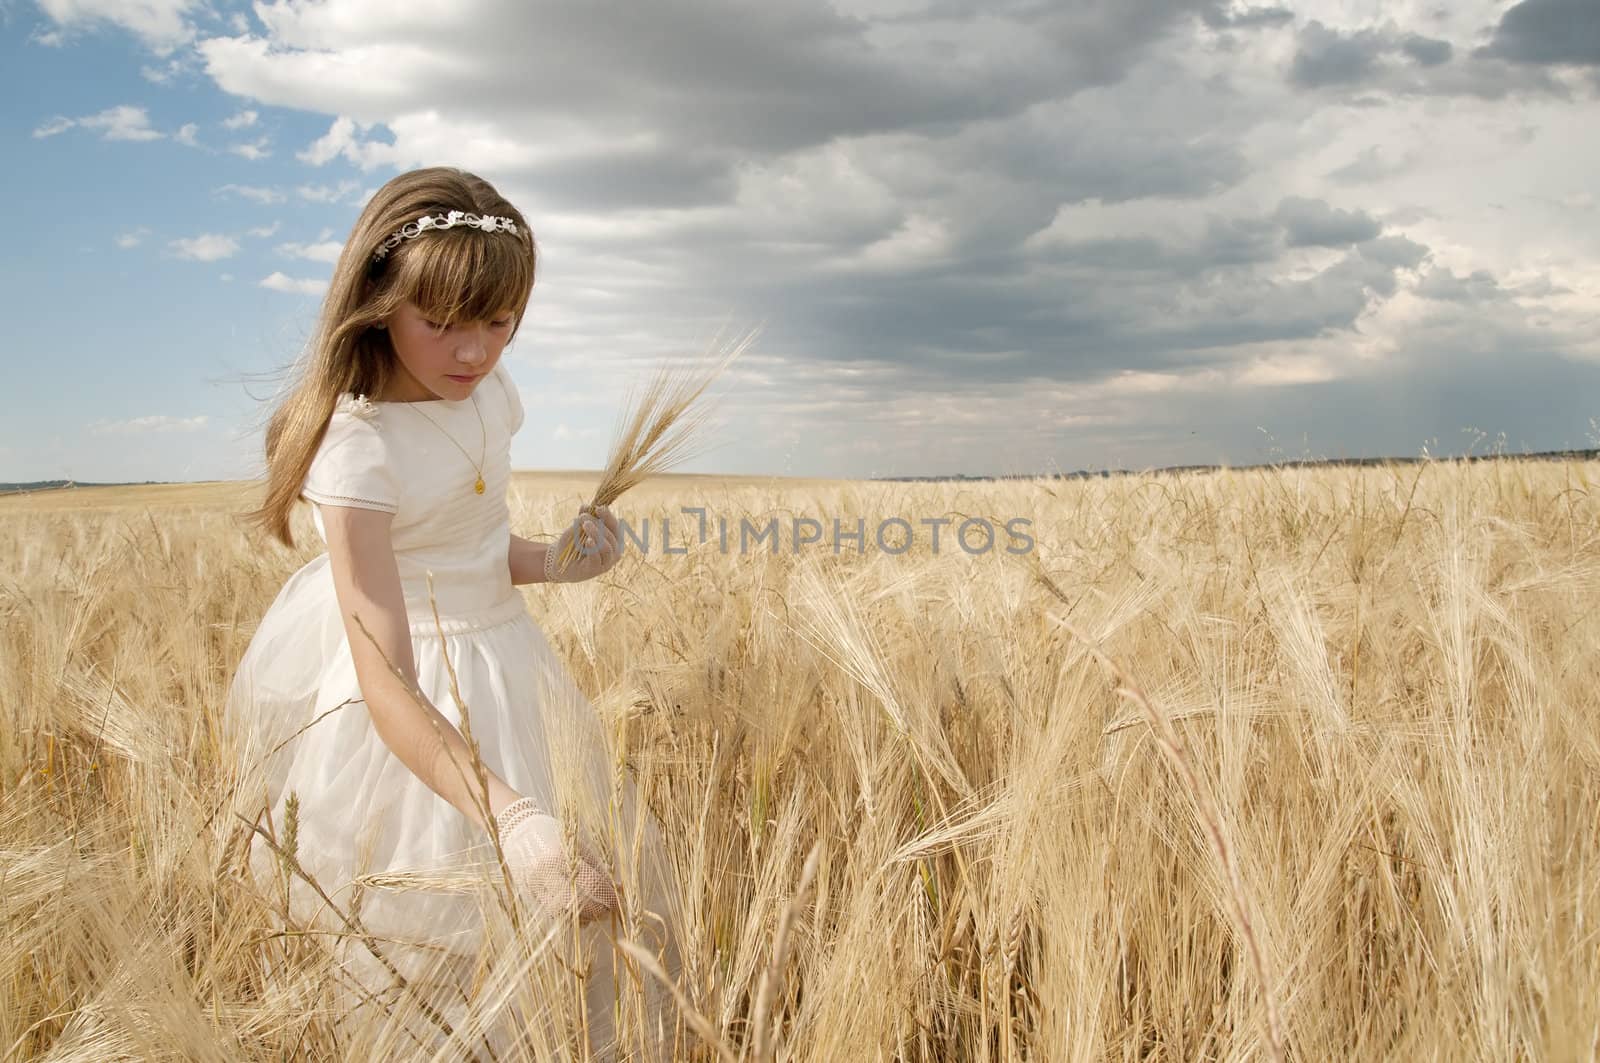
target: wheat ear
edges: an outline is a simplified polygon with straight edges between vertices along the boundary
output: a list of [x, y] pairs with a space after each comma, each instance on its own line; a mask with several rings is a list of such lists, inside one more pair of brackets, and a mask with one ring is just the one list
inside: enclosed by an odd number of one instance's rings
[[[694, 455], [698, 432], [705, 425], [709, 410], [697, 404], [710, 384], [753, 342], [758, 330], [752, 330], [717, 352], [721, 341], [713, 341], [710, 356], [701, 363], [670, 363], [659, 368], [636, 403], [630, 399], [631, 413], [626, 416], [591, 501], [580, 509], [591, 516], [637, 485]], [[567, 543], [555, 562], [561, 572], [579, 555], [575, 537]]]

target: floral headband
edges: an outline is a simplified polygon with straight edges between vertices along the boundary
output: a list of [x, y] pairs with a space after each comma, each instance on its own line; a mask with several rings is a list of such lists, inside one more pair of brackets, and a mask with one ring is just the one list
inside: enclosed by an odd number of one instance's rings
[[414, 238], [424, 231], [447, 229], [458, 226], [470, 226], [488, 233], [502, 232], [519, 233], [515, 222], [509, 218], [453, 210], [443, 215], [425, 215], [412, 222], [408, 222], [399, 230], [386, 238], [373, 254], [372, 260], [374, 264], [384, 259], [390, 251], [405, 240]]

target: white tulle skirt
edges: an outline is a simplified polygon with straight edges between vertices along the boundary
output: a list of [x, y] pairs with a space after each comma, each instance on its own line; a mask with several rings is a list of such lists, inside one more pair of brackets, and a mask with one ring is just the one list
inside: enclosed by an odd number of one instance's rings
[[[498, 1004], [481, 1032], [485, 998], [506, 988], [483, 980], [484, 935], [505, 933], [493, 890], [505, 888], [489, 837], [417, 778], [383, 743], [363, 702], [324, 553], [291, 575], [258, 626], [230, 684], [224, 730], [239, 769], [233, 808], [287, 847], [317, 888], [285, 870], [283, 859], [256, 833], [250, 837], [249, 867], [268, 897], [284, 896], [296, 924], [326, 928], [342, 972], [338, 997], [351, 1029], [376, 1030], [386, 1003], [408, 994], [438, 1016], [395, 1035], [407, 1058], [461, 1058], [464, 1046], [489, 1044], [500, 1060], [523, 1058], [514, 1048], [520, 1039], [558, 1037], [541, 1018]], [[430, 609], [409, 606], [417, 685], [444, 717], [460, 728], [463, 707], [485, 765], [521, 794], [564, 816], [605, 853], [632, 903], [620, 932], [672, 961], [668, 879], [658, 835], [624, 775], [614, 770], [603, 728], [517, 593], [490, 609], [433, 618]], [[579, 935], [523, 924], [531, 950], [548, 949], [588, 970], [582, 990], [589, 1028], [602, 1043], [618, 1016], [638, 1043], [641, 1022], [659, 1028], [665, 999], [650, 978], [619, 958], [605, 926], [590, 925]], [[618, 1006], [619, 986], [633, 1005]]]

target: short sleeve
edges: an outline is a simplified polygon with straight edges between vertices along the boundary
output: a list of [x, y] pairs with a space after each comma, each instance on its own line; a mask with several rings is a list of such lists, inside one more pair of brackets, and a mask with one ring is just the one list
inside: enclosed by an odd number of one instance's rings
[[375, 419], [357, 416], [344, 407], [334, 413], [302, 486], [302, 496], [315, 503], [370, 509], [391, 513], [398, 512], [398, 482], [390, 466], [385, 442]]
[[508, 434], [515, 434], [524, 422], [524, 411], [519, 392], [506, 367], [504, 358], [497, 364], [495, 373], [504, 393], [509, 415], [508, 426]]

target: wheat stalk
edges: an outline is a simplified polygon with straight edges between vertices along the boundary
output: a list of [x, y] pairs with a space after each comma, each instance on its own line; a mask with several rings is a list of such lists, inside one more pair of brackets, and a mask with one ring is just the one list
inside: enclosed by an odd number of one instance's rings
[[[631, 413], [624, 418], [624, 426], [613, 445], [599, 483], [589, 503], [582, 507], [579, 513], [593, 515], [632, 488], [694, 455], [693, 443], [709, 412], [696, 404], [710, 384], [755, 340], [756, 330], [751, 330], [702, 365], [670, 363], [660, 367], [635, 404], [630, 398]], [[580, 552], [573, 537], [557, 556], [557, 571], [564, 571]], [[718, 348], [718, 341], [713, 341], [712, 350]]]
[[[1222, 816], [1210, 787], [1202, 784], [1187, 747], [1170, 714], [1151, 701], [1124, 665], [1101, 649], [1097, 640], [1059, 616], [1054, 621], [1087, 648], [1088, 653], [1112, 673], [1118, 684], [1116, 693], [1134, 704], [1141, 711], [1156, 740], [1183, 781], [1196, 806], [1198, 817], [1210, 840], [1222, 868], [1225, 888], [1237, 929], [1245, 943], [1247, 956], [1257, 980], [1264, 1009], [1268, 1054], [1277, 1063], [1285, 1061], [1281, 1021], [1271, 977], [1256, 933], [1238, 864], [1222, 825]], [[1061, 602], [1070, 605], [1070, 599], [1045, 573], [1035, 557], [1035, 579]]]
[[784, 908], [776, 929], [771, 960], [760, 983], [753, 1016], [752, 1054], [756, 1063], [770, 1063], [775, 1058], [776, 1038], [768, 1032], [775, 1026], [772, 999], [781, 976], [791, 925], [809, 899], [817, 871], [823, 844], [819, 841], [814, 843], [803, 866], [799, 885], [789, 904]]

